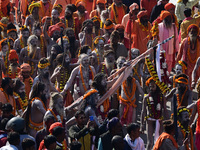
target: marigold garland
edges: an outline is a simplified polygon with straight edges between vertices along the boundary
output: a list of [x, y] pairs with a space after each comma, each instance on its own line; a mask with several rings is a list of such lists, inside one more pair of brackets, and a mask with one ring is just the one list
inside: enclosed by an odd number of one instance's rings
[[[82, 65], [81, 64], [79, 70], [80, 68], [80, 74], [83, 87], [86, 92], [87, 90], [87, 89], [84, 81], [82, 69]], [[94, 79], [94, 75], [92, 70], [90, 66], [89, 67], [90, 72], [91, 70], [92, 76], [92, 81]]]
[[144, 31], [149, 32], [149, 31], [148, 27], [146, 27], [141, 23], [139, 19], [138, 18], [139, 25], [143, 32]]
[[134, 107], [138, 107], [137, 106], [135, 103], [136, 99], [132, 100], [133, 96], [134, 97], [136, 89], [136, 82], [135, 84], [136, 79], [134, 78], [132, 78], [132, 80], [131, 85], [133, 86], [132, 89], [131, 94], [129, 90], [130, 89], [132, 88], [128, 86], [127, 88], [127, 80], [122, 83], [123, 90], [125, 95], [127, 99], [123, 99], [120, 95], [119, 98], [122, 102], [123, 103], [125, 104], [127, 108], [126, 109], [123, 116], [124, 120], [126, 117], [130, 106]]
[[158, 37], [158, 41], [159, 39], [159, 32], [157, 20], [153, 25], [153, 26], [150, 31], [153, 38], [154, 37]]
[[28, 104], [28, 100], [26, 95], [24, 100], [22, 100], [22, 99], [19, 95], [19, 93], [18, 95], [15, 91], [13, 94], [17, 97], [20, 105], [21, 110], [22, 108], [23, 113], [26, 108]]
[[49, 60], [47, 63], [43, 64], [42, 65], [39, 61], [38, 68], [43, 69], [49, 66], [50, 66]]
[[183, 101], [185, 95], [188, 89], [187, 85], [186, 88], [183, 94], [182, 95], [181, 100], [180, 100], [178, 92], [176, 95], [177, 97], [178, 109], [180, 107]]
[[22, 35], [21, 34], [19, 39], [20, 41], [20, 47], [23, 48], [25, 47], [24, 43], [22, 39]]
[[[74, 17], [72, 17], [73, 19], [73, 26], [71, 27], [75, 32], [75, 21]], [[68, 24], [68, 20], [66, 18], [66, 27], [67, 29], [69, 25]]]
[[[147, 119], [151, 117], [153, 117], [155, 119], [161, 119], [162, 121], [163, 117], [162, 115], [161, 117], [161, 110], [157, 111], [159, 110], [155, 110], [154, 102], [151, 104], [149, 99], [151, 96], [149, 93], [149, 97], [147, 100], [147, 104], [149, 109], [150, 109], [152, 113], [151, 113], [147, 116], [144, 118]], [[156, 103], [161, 105], [163, 98], [163, 96], [162, 95], [158, 95], [159, 99], [158, 98], [158, 103]]]
[[190, 37], [188, 37], [188, 44], [187, 55], [190, 62], [194, 64], [195, 63], [196, 63], [197, 58], [198, 58], [200, 53], [199, 50], [199, 45], [198, 41], [197, 41], [196, 45], [197, 43], [196, 51], [197, 55], [196, 53], [196, 57], [193, 61], [190, 54], [190, 47], [191, 49], [190, 44]]
[[99, 92], [95, 89], [91, 90], [84, 95], [83, 98], [84, 99], [85, 99], [89, 96], [93, 94]]
[[[60, 83], [59, 88], [61, 92], [64, 88], [64, 84], [65, 85], [70, 76], [70, 73], [69, 75], [68, 70], [63, 68], [63, 72], [61, 72], [61, 77], [60, 75], [61, 79], [60, 77]], [[60, 67], [62, 67], [61, 64]], [[65, 71], [65, 75], [64, 73]]]
[[158, 87], [159, 87], [163, 94], [165, 94], [165, 93], [170, 91], [170, 90], [164, 82], [160, 82], [160, 81], [156, 72], [153, 65], [152, 66], [152, 62], [149, 60], [150, 59], [146, 57], [145, 59], [145, 63], [147, 66], [148, 70], [150, 74], [153, 78], [153, 79]]
[[[12, 73], [11, 68], [9, 65], [8, 73], [9, 77], [12, 77]], [[19, 77], [18, 76], [18, 73], [16, 69], [15, 74], [15, 78]]]

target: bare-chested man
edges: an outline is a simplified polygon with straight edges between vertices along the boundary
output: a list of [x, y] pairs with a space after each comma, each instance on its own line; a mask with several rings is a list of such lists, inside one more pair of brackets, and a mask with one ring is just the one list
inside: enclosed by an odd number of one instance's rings
[[133, 122], [133, 123], [136, 122], [136, 111], [137, 107], [136, 102], [136, 88], [138, 91], [142, 96], [143, 98], [144, 94], [144, 93], [139, 83], [133, 76], [133, 72], [131, 72], [131, 73], [127, 79], [122, 83], [121, 90], [121, 96], [119, 96], [120, 104], [120, 115], [122, 123], [123, 124], [127, 124], [127, 125]]
[[113, 50], [106, 50], [104, 54], [104, 62], [103, 62], [100, 64], [98, 72], [102, 72], [103, 73], [108, 75], [106, 76], [110, 76], [112, 70], [113, 70], [115, 66], [114, 67], [115, 63], [115, 54]]
[[196, 83], [198, 78], [199, 78], [200, 72], [199, 65], [200, 67], [200, 57], [198, 57], [198, 58], [195, 65], [194, 69], [192, 73], [192, 79], [191, 84], [192, 82], [191, 87], [194, 88], [195, 88]]
[[33, 86], [33, 91], [31, 95], [30, 96], [30, 103], [28, 104], [28, 108], [26, 114], [26, 120], [28, 123], [27, 130], [30, 135], [34, 137], [36, 136], [37, 131], [41, 130], [43, 127], [43, 119], [46, 112], [46, 96], [45, 85], [43, 83], [39, 82]]
[[37, 65], [38, 61], [41, 57], [40, 49], [41, 48], [37, 47], [38, 41], [38, 37], [35, 35], [31, 35], [28, 39], [28, 46], [22, 49], [20, 53], [20, 58], [19, 60], [20, 64], [27, 63], [29, 63], [31, 66], [31, 76], [34, 78], [36, 76], [37, 70]]
[[188, 81], [188, 76], [184, 74], [180, 74], [176, 76], [175, 80], [177, 89], [175, 93], [177, 97], [177, 106], [178, 108], [182, 106], [188, 107], [187, 106], [191, 104], [192, 104], [193, 100], [193, 96], [192, 92], [189, 88]]
[[41, 53], [41, 57], [46, 57], [47, 55], [47, 51], [46, 47], [47, 47], [44, 37], [43, 33], [42, 35], [42, 30], [40, 24], [39, 23], [35, 23], [34, 25], [33, 23], [32, 34], [37, 36], [38, 38], [38, 42], [37, 46], [40, 47]]
[[[56, 57], [56, 61], [58, 65], [57, 66], [54, 71], [53, 75], [51, 77], [51, 82], [55, 84], [56, 89], [60, 92], [63, 90], [65, 85], [69, 79], [71, 71], [72, 70], [70, 66], [70, 58], [68, 53], [67, 55], [66, 53], [65, 58], [63, 58], [64, 54], [60, 54]], [[71, 104], [73, 100], [69, 89], [68, 89], [66, 93], [64, 94], [64, 98], [65, 106], [67, 106]]]
[[104, 47], [105, 39], [99, 36], [98, 36], [94, 38], [94, 46], [95, 48], [93, 52], [91, 52], [95, 54], [97, 58], [98, 64], [98, 65], [102, 64], [100, 63], [104, 61], [103, 55], [104, 57]]
[[88, 55], [84, 54], [81, 54], [80, 57], [80, 65], [73, 69], [69, 79], [66, 84], [63, 91], [61, 92], [63, 96], [72, 85], [75, 80], [74, 92], [74, 96], [73, 94], [74, 100], [75, 100], [81, 96], [85, 94], [86, 91], [90, 89], [90, 84], [91, 86], [92, 80], [93, 80], [96, 73], [94, 68], [93, 67], [89, 65], [89, 59]]
[[29, 26], [30, 32], [33, 28], [33, 24], [36, 23], [40, 23], [41, 21], [41, 19], [39, 15], [39, 8], [41, 7], [40, 3], [35, 2], [35, 3], [30, 4], [28, 9], [30, 13], [30, 15], [26, 17], [25, 24], [28, 28]]
[[188, 109], [185, 107], [179, 107], [177, 111], [178, 123], [178, 140], [177, 142], [179, 146], [181, 146], [185, 143], [182, 142], [187, 138], [188, 138], [188, 141], [185, 146], [186, 146], [186, 149], [189, 149], [190, 146], [191, 150], [194, 150], [194, 145], [193, 134], [192, 129], [191, 129], [189, 124], [190, 120], [190, 113], [189, 109]]
[[[166, 102], [165, 98], [162, 94], [159, 88], [156, 84], [152, 77], [150, 77], [146, 82], [146, 84], [149, 88], [150, 89], [150, 93], [145, 96], [143, 100], [143, 103], [141, 117], [141, 129], [143, 132], [146, 124], [147, 134], [147, 150], [151, 150], [153, 147], [153, 134], [155, 129], [155, 138], [158, 138], [160, 132], [161, 134], [162, 132], [162, 120], [164, 113], [166, 109]], [[154, 122], [157, 125], [155, 126], [154, 127]], [[159, 129], [159, 123], [161, 124]]]
[[13, 85], [14, 85], [13, 93], [16, 103], [16, 111], [18, 115], [22, 116], [22, 114], [26, 108], [28, 104], [28, 100], [25, 90], [25, 86], [23, 82], [22, 81], [21, 82], [19, 78], [15, 78], [14, 81]]
[[92, 51], [94, 48], [93, 41], [96, 35], [95, 34], [94, 32], [93, 34], [93, 28], [94, 24], [92, 20], [88, 19], [89, 20], [85, 20], [83, 23], [83, 24], [80, 34], [79, 32], [79, 37], [81, 46], [86, 45], [90, 46]]
[[16, 53], [20, 54], [20, 51], [27, 46], [28, 42], [28, 39], [30, 35], [30, 31], [29, 30], [26, 26], [23, 26], [20, 28], [21, 34], [19, 38], [15, 40], [14, 45], [14, 49], [18, 52]]
[[51, 15], [51, 25], [54, 25], [62, 21], [61, 20], [60, 17], [59, 19], [60, 15], [61, 11], [62, 13], [62, 5], [58, 4], [59, 5], [55, 5], [52, 10]]
[[[33, 87], [36, 83], [37, 85], [37, 82], [41, 82], [41, 83], [45, 84], [45, 87], [46, 97], [48, 101], [50, 97], [50, 92], [55, 92], [57, 91], [54, 86], [50, 80], [49, 65], [50, 65], [48, 60], [44, 57], [40, 59], [38, 65], [38, 75], [34, 78], [33, 85]], [[34, 92], [33, 91], [33, 88], [32, 88], [30, 93]]]

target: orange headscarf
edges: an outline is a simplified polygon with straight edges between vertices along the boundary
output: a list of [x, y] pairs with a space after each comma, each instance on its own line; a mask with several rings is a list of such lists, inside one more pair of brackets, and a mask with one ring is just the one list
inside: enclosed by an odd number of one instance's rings
[[167, 3], [165, 6], [165, 9], [168, 10], [172, 8], [176, 9], [175, 8], [175, 5], [171, 3]]
[[85, 2], [82, 0], [77, 0], [75, 4], [76, 7], [79, 7], [81, 5], [85, 7]]
[[107, 3], [106, 0], [97, 0], [96, 4], [102, 3], [105, 4]]
[[24, 72], [31, 71], [31, 66], [27, 63], [23, 63], [20, 67], [21, 71], [26, 71]]
[[171, 13], [168, 11], [162, 11], [160, 15], [161, 20], [164, 20], [167, 16], [171, 16]]
[[192, 28], [196, 28], [197, 32], [198, 30], [198, 36], [199, 34], [199, 27], [195, 24], [191, 24], [187, 29], [187, 33], [189, 33], [189, 32]]

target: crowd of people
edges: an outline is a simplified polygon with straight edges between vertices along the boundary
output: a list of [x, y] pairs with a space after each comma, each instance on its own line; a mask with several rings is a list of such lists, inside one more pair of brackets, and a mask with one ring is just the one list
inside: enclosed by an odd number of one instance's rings
[[0, 150], [122, 150], [200, 150], [200, 99], [200, 80], [198, 80], [200, 73], [200, 40], [199, 31], [200, 21], [199, 0], [178, 0], [175, 5], [167, 0], [42, 0], [35, 1], [29, 0], [0, 0]]

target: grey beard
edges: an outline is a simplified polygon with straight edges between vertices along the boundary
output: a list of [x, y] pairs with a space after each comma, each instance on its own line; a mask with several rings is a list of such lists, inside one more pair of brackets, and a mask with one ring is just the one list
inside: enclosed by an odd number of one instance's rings
[[60, 108], [56, 103], [55, 108], [56, 110], [60, 116], [64, 116], [64, 107]]

